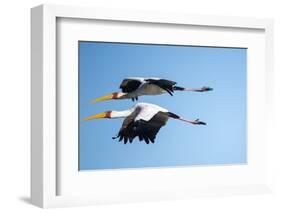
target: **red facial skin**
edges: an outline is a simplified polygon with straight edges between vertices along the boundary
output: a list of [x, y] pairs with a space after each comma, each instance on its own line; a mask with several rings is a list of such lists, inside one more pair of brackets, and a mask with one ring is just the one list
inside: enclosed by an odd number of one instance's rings
[[106, 118], [110, 118], [111, 116], [111, 112], [113, 111], [107, 111], [105, 116]]
[[118, 97], [118, 93], [116, 92], [112, 94], [112, 96], [113, 94], [112, 99], [117, 99]]

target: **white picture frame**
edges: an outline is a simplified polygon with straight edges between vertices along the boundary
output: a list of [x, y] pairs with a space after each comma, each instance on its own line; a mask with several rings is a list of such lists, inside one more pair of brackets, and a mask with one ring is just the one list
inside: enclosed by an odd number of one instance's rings
[[[261, 193], [270, 192], [269, 173], [265, 171], [268, 167], [264, 149], [270, 142], [270, 132], [272, 128], [271, 116], [273, 100], [271, 93], [273, 86], [273, 21], [269, 19], [232, 17], [223, 17], [196, 15], [156, 13], [150, 12], [101, 9], [67, 6], [42, 5], [31, 9], [31, 51], [32, 61], [31, 65], [32, 79], [32, 116], [31, 121], [32, 125], [31, 158], [31, 199], [32, 203], [43, 208], [64, 206], [87, 205], [102, 203], [124, 202], [133, 201], [175, 199], [189, 197]], [[262, 48], [254, 49], [262, 56], [255, 56], [261, 59], [257, 67], [252, 66], [251, 69], [256, 68], [259, 77], [253, 77], [254, 71], [247, 76], [252, 82], [253, 87], [249, 88], [250, 109], [255, 108], [254, 104], [258, 102], [259, 108], [251, 113], [251, 124], [256, 123], [253, 117], [258, 114], [262, 113], [261, 119], [265, 122], [254, 128], [260, 133], [253, 133], [252, 138], [260, 138], [260, 144], [255, 151], [252, 145], [248, 147], [256, 163], [251, 167], [226, 167], [215, 168], [211, 167], [190, 169], [188, 172], [180, 168], [176, 169], [154, 169], [119, 171], [110, 171], [106, 173], [99, 173], [98, 182], [102, 187], [102, 179], [109, 181], [111, 177], [120, 180], [122, 188], [109, 185], [110, 189], [100, 188], [97, 196], [86, 193], [85, 189], [78, 193], [71, 193], [71, 191], [78, 191], [82, 185], [76, 184], [72, 180], [78, 180], [77, 176], [70, 177], [74, 168], [68, 171], [64, 168], [72, 168], [71, 162], [66, 165], [58, 150], [64, 148], [57, 145], [58, 133], [57, 129], [58, 113], [58, 89], [60, 82], [57, 77], [58, 61], [58, 24], [61, 19], [75, 20], [86, 20], [115, 21], [122, 24], [123, 22], [152, 24], [170, 27], [177, 26], [192, 26], [204, 28], [221, 29], [231, 32], [235, 30], [241, 30], [262, 32], [262, 36], [257, 39], [255, 43], [261, 43]], [[202, 185], [199, 180], [195, 186], [182, 185], [180, 179], [178, 185], [171, 185], [165, 188], [165, 180], [154, 188], [152, 186], [146, 188], [145, 183], [149, 184], [145, 176], [155, 177], [155, 181], [161, 177], [171, 180], [177, 176], [192, 175], [209, 175], [216, 172], [222, 175], [232, 174], [232, 175], [245, 173], [245, 176], [241, 175], [241, 181], [234, 181], [240, 177], [230, 178], [225, 182], [215, 176], [208, 176], [212, 179], [218, 178], [216, 184], [211, 183]], [[122, 181], [128, 174], [143, 179], [138, 188], [129, 182], [128, 191]], [[263, 86], [259, 87], [259, 94], [265, 95], [257, 100], [251, 99], [255, 94], [253, 90], [261, 82]], [[84, 173], [80, 182], [87, 181], [92, 178], [90, 174]], [[70, 193], [61, 193], [60, 187], [65, 182], [65, 186]], [[82, 35], [74, 34], [68, 37], [76, 39]], [[72, 160], [76, 160], [75, 155], [68, 155]], [[239, 35], [234, 33], [232, 39]], [[200, 45], [201, 40], [194, 44]], [[147, 191], [152, 187], [153, 192]], [[255, 181], [253, 175], [258, 176]], [[142, 193], [140, 187], [144, 188]], [[157, 38], [153, 41], [157, 43]], [[193, 185], [196, 180], [192, 180]]]

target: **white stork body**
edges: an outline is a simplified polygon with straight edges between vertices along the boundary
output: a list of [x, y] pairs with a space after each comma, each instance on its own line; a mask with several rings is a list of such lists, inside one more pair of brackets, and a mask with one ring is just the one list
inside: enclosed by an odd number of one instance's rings
[[119, 138], [119, 142], [120, 141], [124, 140], [125, 145], [128, 141], [131, 143], [135, 137], [138, 137], [140, 141], [145, 141], [148, 145], [151, 141], [153, 144], [157, 134], [161, 127], [165, 125], [169, 118], [172, 118], [184, 121], [192, 124], [205, 125], [205, 123], [198, 120], [199, 119], [192, 121], [183, 119], [177, 115], [168, 111], [168, 110], [157, 105], [146, 103], [138, 103], [133, 107], [127, 110], [121, 111], [109, 111], [102, 113], [97, 114], [84, 119], [85, 120], [90, 120], [98, 118], [120, 118], [124, 117], [125, 118], [121, 128], [120, 129], [118, 135], [114, 138]]
[[[133, 99], [137, 99], [138, 96], [151, 95], [157, 95], [161, 94], [166, 93], [166, 91], [160, 87], [155, 84], [149, 83], [148, 79], [158, 81], [161, 79], [159, 78], [151, 77], [147, 78], [137, 77], [131, 77], [124, 79], [120, 86], [120, 87], [122, 90], [122, 92], [127, 91], [127, 94], [120, 98], [122, 99], [126, 99], [130, 98]], [[132, 85], [133, 83], [136, 85]], [[132, 84], [131, 85], [127, 85], [130, 84]]]
[[136, 97], [146, 95], [157, 95], [161, 94], [166, 93], [166, 91], [158, 86], [154, 84], [143, 83], [137, 90], [132, 92], [133, 93], [129, 93], [132, 97]]
[[172, 96], [175, 90], [176, 91], [184, 91], [203, 92], [212, 90], [212, 88], [208, 87], [204, 87], [195, 89], [191, 89], [175, 86], [177, 83], [173, 81], [165, 79], [162, 79], [154, 77], [143, 78], [141, 77], [131, 77], [124, 79], [121, 83], [120, 88], [123, 92], [117, 92], [95, 99], [94, 103], [95, 102], [102, 101], [112, 99], [128, 99], [137, 100], [139, 96], [150, 95], [159, 95], [164, 93], [168, 93]]
[[135, 117], [134, 121], [142, 120], [149, 121], [153, 116], [159, 112], [168, 112], [168, 110], [157, 105], [148, 103], [139, 103], [135, 105], [135, 108], [139, 108], [140, 110], [137, 116]]

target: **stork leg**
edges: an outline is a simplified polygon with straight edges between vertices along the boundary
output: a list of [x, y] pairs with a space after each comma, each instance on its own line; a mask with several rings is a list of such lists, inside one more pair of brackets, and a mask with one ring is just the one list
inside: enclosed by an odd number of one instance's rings
[[211, 91], [214, 89], [210, 87], [205, 87], [205, 86], [201, 88], [187, 88], [175, 86], [174, 85], [173, 90], [178, 91], [183, 91], [198, 92], [204, 92]]
[[172, 118], [186, 122], [191, 124], [198, 125], [206, 125], [206, 123], [199, 120], [200, 119], [192, 120], [188, 120], [184, 119], [177, 115], [173, 113], [169, 112], [168, 111], [168, 115], [171, 119]]

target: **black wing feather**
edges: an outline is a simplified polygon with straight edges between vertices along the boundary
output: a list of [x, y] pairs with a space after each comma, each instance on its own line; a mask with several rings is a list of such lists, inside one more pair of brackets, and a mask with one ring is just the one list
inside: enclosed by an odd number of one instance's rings
[[134, 121], [134, 116], [130, 116], [125, 119], [121, 128], [116, 138], [118, 138], [118, 136], [120, 141], [122, 141], [123, 139], [125, 145], [128, 141], [132, 142], [135, 137], [138, 137], [140, 141], [145, 141], [145, 143], [149, 144], [150, 142], [154, 143], [155, 141], [156, 136], [159, 131], [161, 127], [165, 125], [169, 117], [169, 114], [165, 112], [159, 112], [153, 116], [149, 121], [142, 120]]
[[139, 87], [142, 83], [141, 81], [133, 79], [124, 79], [121, 84], [120, 86], [120, 90], [121, 89], [123, 93], [130, 93], [138, 89]]
[[151, 84], [157, 85], [158, 86], [163, 89], [167, 92], [172, 96], [173, 96], [174, 89], [173, 89], [175, 84], [178, 84], [175, 82], [170, 80], [162, 79], [157, 80], [155, 79], [147, 79], [146, 81]]

